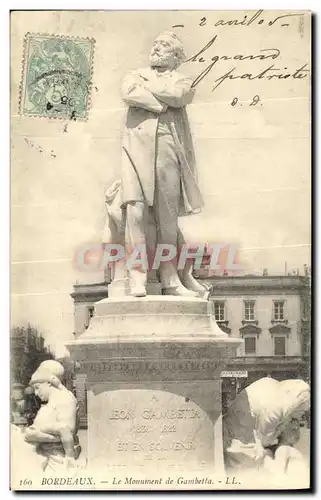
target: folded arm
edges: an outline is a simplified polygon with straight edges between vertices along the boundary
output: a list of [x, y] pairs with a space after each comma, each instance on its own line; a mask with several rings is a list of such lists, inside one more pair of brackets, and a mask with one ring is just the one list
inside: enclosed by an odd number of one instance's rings
[[134, 72], [132, 72], [126, 75], [122, 83], [121, 91], [122, 97], [124, 101], [128, 106], [133, 107], [137, 107], [145, 109], [156, 113], [160, 113], [166, 110], [167, 108], [166, 104], [160, 102], [145, 86], [144, 82], [138, 74]]
[[152, 92], [153, 96], [163, 103], [171, 107], [178, 108], [184, 107], [192, 102], [194, 95], [195, 91], [192, 87], [193, 79], [186, 77], [182, 77], [177, 80], [173, 78], [169, 77], [161, 77], [156, 80], [152, 82], [149, 82], [148, 89]]
[[44, 432], [38, 429], [34, 426], [29, 426], [31, 427], [27, 428], [24, 437], [25, 441], [31, 444], [44, 443], [56, 443], [60, 441], [60, 438], [49, 433]]

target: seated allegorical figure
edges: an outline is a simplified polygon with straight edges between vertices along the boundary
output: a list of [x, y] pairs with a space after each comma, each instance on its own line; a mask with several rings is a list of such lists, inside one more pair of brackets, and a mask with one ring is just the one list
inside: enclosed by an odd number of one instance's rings
[[255, 382], [239, 393], [228, 409], [223, 419], [225, 464], [228, 471], [247, 470], [261, 470], [267, 473], [291, 474], [290, 469], [301, 459], [300, 453], [292, 447], [300, 439], [300, 418], [309, 410], [310, 402], [310, 389], [308, 384], [298, 379], [279, 382], [267, 376]]
[[30, 384], [33, 388], [36, 395], [46, 404], [42, 404], [34, 420], [33, 425], [27, 428], [24, 437], [25, 441], [30, 444], [34, 445], [37, 454], [43, 457], [43, 470], [58, 471], [65, 468], [75, 467], [77, 458], [79, 457], [81, 450], [77, 434], [78, 430], [77, 408], [77, 401], [73, 394], [60, 382], [64, 372], [63, 366], [59, 363], [53, 360], [49, 360], [42, 363], [32, 376]]

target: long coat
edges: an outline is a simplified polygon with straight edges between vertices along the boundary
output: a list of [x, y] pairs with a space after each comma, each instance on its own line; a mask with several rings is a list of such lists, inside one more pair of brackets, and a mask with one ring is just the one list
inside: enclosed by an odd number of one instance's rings
[[170, 117], [169, 125], [175, 142], [181, 176], [181, 192], [180, 215], [186, 215], [200, 211], [203, 202], [198, 183], [195, 162], [195, 156], [185, 106], [191, 102], [195, 91], [191, 88], [192, 80], [176, 71], [168, 72], [165, 76], [157, 77], [154, 71], [148, 67], [128, 74], [124, 79], [122, 85], [122, 96], [125, 102], [129, 107], [126, 119], [122, 147], [122, 191], [121, 198], [123, 208], [129, 201], [142, 201], [153, 207], [155, 184], [156, 136], [160, 113], [166, 110]]

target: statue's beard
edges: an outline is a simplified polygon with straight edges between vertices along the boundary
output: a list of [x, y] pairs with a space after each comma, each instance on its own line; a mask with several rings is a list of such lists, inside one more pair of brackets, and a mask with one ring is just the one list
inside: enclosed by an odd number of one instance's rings
[[152, 54], [149, 59], [151, 68], [152, 67], [159, 67], [164, 68], [169, 67], [169, 62], [171, 55], [163, 55]]

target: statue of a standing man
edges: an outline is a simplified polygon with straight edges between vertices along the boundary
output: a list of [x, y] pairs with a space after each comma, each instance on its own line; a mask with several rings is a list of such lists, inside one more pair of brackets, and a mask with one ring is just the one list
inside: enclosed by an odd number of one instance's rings
[[[183, 45], [176, 35], [170, 32], [164, 32], [156, 37], [150, 53], [150, 67], [131, 72], [125, 76], [122, 86], [122, 95], [125, 102], [129, 107], [125, 127], [122, 149], [122, 206], [126, 211], [125, 241], [127, 252], [131, 252], [137, 245], [146, 244], [146, 212], [153, 211], [156, 223], [156, 243], [178, 247], [184, 242], [178, 227], [178, 216], [199, 212], [203, 204], [197, 180], [193, 147], [185, 106], [190, 104], [195, 94], [191, 79], [176, 71], [185, 58]], [[159, 270], [163, 289], [167, 295], [198, 296], [203, 287], [188, 273], [179, 275], [176, 262], [170, 261], [162, 263]], [[146, 296], [146, 286], [147, 270], [142, 267], [129, 270], [131, 294], [135, 296]]]

